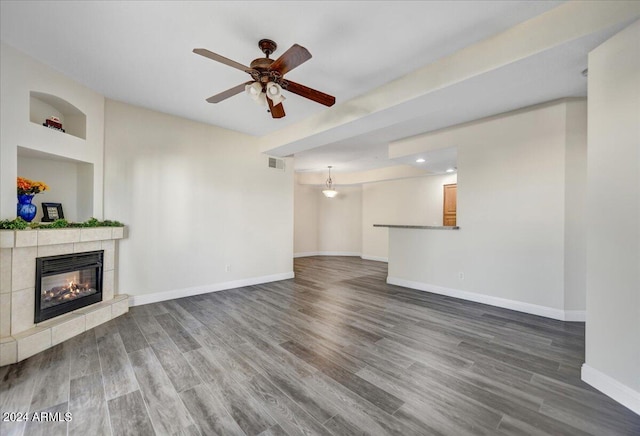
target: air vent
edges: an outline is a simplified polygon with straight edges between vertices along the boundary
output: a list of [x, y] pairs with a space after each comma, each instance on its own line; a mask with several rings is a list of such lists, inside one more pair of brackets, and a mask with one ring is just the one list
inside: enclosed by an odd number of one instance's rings
[[271, 157], [269, 157], [268, 160], [268, 167], [271, 168], [277, 169], [283, 171], [285, 170], [285, 163], [283, 159], [279, 159]]

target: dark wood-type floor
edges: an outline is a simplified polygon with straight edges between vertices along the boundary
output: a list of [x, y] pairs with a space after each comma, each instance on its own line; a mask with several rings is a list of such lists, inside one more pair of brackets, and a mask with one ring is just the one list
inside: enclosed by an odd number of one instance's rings
[[153, 435], [242, 435], [353, 434], [442, 435], [640, 435], [640, 417], [580, 381], [579, 375], [584, 356], [584, 323], [565, 323], [385, 284], [386, 264], [353, 258], [319, 257], [295, 260], [296, 279], [136, 307], [128, 314], [22, 362], [0, 369], [2, 412], [71, 412], [71, 422], [2, 422], [1, 435]]

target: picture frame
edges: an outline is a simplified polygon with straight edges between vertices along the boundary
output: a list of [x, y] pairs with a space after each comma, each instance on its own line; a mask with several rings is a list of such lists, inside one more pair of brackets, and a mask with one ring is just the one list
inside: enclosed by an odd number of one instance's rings
[[43, 215], [42, 222], [52, 222], [58, 219], [64, 219], [64, 215], [62, 205], [61, 203], [45, 203], [41, 203], [42, 207]]

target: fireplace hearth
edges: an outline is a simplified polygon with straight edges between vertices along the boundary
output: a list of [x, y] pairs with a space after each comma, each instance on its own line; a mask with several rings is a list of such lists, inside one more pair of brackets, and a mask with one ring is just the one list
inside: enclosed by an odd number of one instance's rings
[[49, 319], [94, 303], [102, 301], [103, 263], [104, 250], [90, 252], [78, 253], [36, 258], [35, 319], [36, 323]]
[[[128, 312], [129, 304], [128, 295], [115, 292], [118, 241], [125, 237], [125, 227], [98, 227], [55, 229], [45, 228], [22, 230], [0, 230], [0, 322], [0, 367], [21, 361]], [[48, 268], [64, 262], [55, 262], [43, 269], [44, 261], [40, 267], [40, 273], [36, 284], [36, 259], [57, 258], [63, 254], [70, 258], [102, 251], [102, 258], [85, 259], [76, 266], [77, 276], [66, 276], [72, 269], [60, 268], [57, 272]], [[46, 317], [33, 315], [39, 309], [44, 309], [47, 320], [42, 322]], [[68, 290], [54, 288], [70, 288], [72, 295], [64, 297]], [[75, 307], [86, 304], [86, 306], [70, 310], [69, 304]], [[54, 295], [48, 294], [41, 298], [43, 292], [51, 291]]]

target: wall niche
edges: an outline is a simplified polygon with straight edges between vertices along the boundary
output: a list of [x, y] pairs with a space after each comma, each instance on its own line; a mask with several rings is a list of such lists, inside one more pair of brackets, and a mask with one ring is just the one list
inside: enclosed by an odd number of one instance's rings
[[84, 221], [93, 216], [93, 202], [94, 168], [93, 164], [22, 147], [18, 147], [18, 153], [17, 168], [19, 176], [45, 182], [50, 189], [34, 196], [34, 203], [38, 209], [34, 222], [40, 222], [43, 216], [41, 202], [62, 203], [65, 219], [72, 221]]
[[86, 139], [86, 115], [76, 107], [67, 101], [59, 97], [50, 94], [34, 91], [30, 91], [30, 121], [46, 128], [43, 124], [46, 119], [53, 116], [59, 118], [63, 126], [65, 132], [59, 131], [62, 135], [65, 133], [82, 139]]

